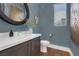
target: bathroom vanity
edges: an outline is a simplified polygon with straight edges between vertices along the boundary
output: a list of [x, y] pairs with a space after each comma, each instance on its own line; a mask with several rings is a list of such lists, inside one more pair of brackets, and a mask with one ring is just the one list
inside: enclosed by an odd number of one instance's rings
[[[4, 38], [4, 41], [2, 38], [2, 41], [0, 43], [0, 55], [3, 56], [34, 56], [39, 55], [40, 51], [40, 36], [42, 35], [38, 34], [33, 34], [29, 35], [26, 36], [25, 34], [23, 37], [14, 37], [8, 38]], [[0, 39], [1, 39], [1, 38], [0, 37]]]

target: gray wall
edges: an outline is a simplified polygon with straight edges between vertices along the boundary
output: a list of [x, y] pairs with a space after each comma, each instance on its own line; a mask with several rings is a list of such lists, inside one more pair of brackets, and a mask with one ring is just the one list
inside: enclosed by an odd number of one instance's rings
[[[12, 29], [14, 31], [23, 31], [28, 30], [27, 25], [26, 24], [18, 26], [15, 26], [7, 23], [0, 19], [0, 32], [8, 32]], [[35, 16], [38, 15], [38, 4], [31, 4], [33, 3], [30, 4], [29, 2], [28, 7], [29, 5], [30, 14], [30, 18]]]
[[[61, 45], [62, 46], [69, 47], [72, 51], [74, 55], [79, 55], [79, 46], [78, 46], [71, 41], [70, 34], [70, 4], [67, 4], [67, 12], [66, 10], [67, 14], [67, 26], [59, 27], [55, 27], [53, 23], [54, 21], [54, 9], [53, 4], [49, 3], [51, 4], [39, 4], [39, 9], [40, 7], [39, 12], [39, 27], [40, 31], [39, 29], [40, 33], [42, 33], [42, 35], [41, 39], [47, 40], [51, 42], [51, 44]], [[50, 33], [53, 34], [51, 38], [51, 40], [49, 36]]]

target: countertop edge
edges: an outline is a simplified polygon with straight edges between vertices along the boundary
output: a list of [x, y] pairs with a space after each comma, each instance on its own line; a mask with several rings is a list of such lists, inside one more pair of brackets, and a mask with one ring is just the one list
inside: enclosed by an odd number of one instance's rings
[[10, 48], [17, 45], [22, 43], [33, 39], [41, 36], [41, 34], [33, 34], [36, 36], [34, 36], [29, 39], [23, 38], [23, 40], [21, 40], [14, 42], [10, 44], [6, 44], [5, 46], [0, 47], [0, 51]]

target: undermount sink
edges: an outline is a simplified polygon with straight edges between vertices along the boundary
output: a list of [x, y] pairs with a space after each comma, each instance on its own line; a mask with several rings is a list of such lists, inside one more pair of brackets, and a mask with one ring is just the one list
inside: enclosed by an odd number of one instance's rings
[[[4, 40], [9, 41], [19, 41], [24, 39], [28, 40], [30, 37], [30, 39], [35, 37], [39, 36], [39, 34], [27, 34], [27, 32], [14, 32], [14, 36], [13, 37], [9, 37], [9, 32], [5, 33], [0, 33], [0, 40], [2, 41], [6, 41]], [[42, 35], [40, 35], [40, 36], [41, 36]]]
[[17, 39], [22, 38], [23, 38], [27, 36], [28, 37], [34, 35], [32, 34], [28, 34], [28, 33], [24, 31], [25, 32], [13, 32], [13, 37], [11, 37], [9, 36], [9, 32], [1, 33], [0, 34], [0, 39], [4, 38], [4, 39], [8, 38], [12, 39], [19, 38]]
[[9, 37], [9, 33], [8, 32], [6, 33], [0, 33], [0, 41], [1, 39], [0, 44], [0, 50], [2, 50], [13, 46], [19, 44], [33, 39], [37, 37], [41, 36], [41, 34], [29, 34], [25, 33], [24, 35], [24, 33], [20, 33], [14, 32], [14, 36], [13, 37]]

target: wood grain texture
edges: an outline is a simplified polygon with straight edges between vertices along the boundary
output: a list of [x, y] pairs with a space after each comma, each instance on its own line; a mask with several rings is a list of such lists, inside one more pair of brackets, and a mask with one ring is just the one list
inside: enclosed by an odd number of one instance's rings
[[40, 56], [70, 56], [70, 53], [68, 51], [64, 51], [52, 48], [48, 48], [48, 52], [46, 53], [44, 53], [40, 52]]
[[79, 45], [79, 31], [72, 28], [71, 31], [71, 40], [74, 42]]
[[38, 38], [35, 38], [31, 40], [24, 42], [18, 45], [12, 47], [4, 50], [2, 51], [0, 51], [0, 56], [36, 56], [40, 54], [40, 37], [36, 37]]
[[71, 4], [71, 24], [70, 22], [71, 26], [71, 40], [74, 42], [79, 45], [79, 4]]

